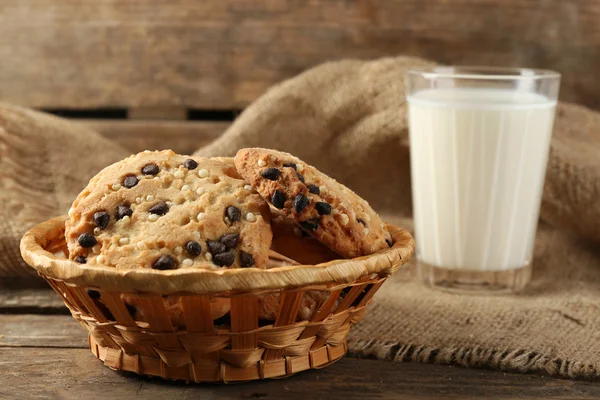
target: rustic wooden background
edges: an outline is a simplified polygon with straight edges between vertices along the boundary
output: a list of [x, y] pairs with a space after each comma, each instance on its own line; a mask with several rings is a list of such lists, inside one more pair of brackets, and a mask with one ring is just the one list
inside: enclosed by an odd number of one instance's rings
[[600, 61], [600, 2], [589, 0], [454, 0], [316, 0], [264, 1], [184, 0], [174, 1], [100, 0], [93, 2], [70, 0], [0, 0], [0, 99], [41, 109], [123, 109], [136, 118], [186, 119], [186, 110], [241, 110], [273, 84], [325, 61], [349, 57], [366, 59], [401, 54], [416, 55], [451, 64], [485, 64], [553, 68], [563, 74], [561, 99], [600, 109], [600, 81], [595, 74]]

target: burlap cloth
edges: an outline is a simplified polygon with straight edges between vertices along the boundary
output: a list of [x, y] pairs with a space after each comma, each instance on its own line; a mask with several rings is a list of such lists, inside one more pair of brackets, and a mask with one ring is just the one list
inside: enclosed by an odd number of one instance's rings
[[[409, 265], [394, 276], [380, 291], [365, 318], [350, 334], [350, 350], [356, 354], [403, 361], [408, 360], [546, 373], [566, 377], [600, 377], [600, 168], [600, 115], [582, 107], [561, 103], [558, 109], [541, 213], [542, 219], [536, 244], [533, 280], [523, 294], [492, 297], [470, 295], [456, 295], [425, 289], [415, 278], [415, 265]], [[240, 147], [261, 146], [292, 152], [355, 189], [391, 222], [412, 229], [411, 212], [408, 143], [403, 78], [406, 68], [431, 64], [419, 59], [399, 57], [374, 61], [342, 61], [325, 64], [274, 87], [249, 107], [221, 137], [210, 145], [197, 151], [197, 155], [233, 155]], [[36, 222], [67, 211], [69, 204], [88, 179], [103, 166], [124, 156], [126, 152], [90, 131], [52, 117], [8, 105], [0, 105], [0, 264], [6, 272], [23, 273], [17, 242], [24, 230]]]

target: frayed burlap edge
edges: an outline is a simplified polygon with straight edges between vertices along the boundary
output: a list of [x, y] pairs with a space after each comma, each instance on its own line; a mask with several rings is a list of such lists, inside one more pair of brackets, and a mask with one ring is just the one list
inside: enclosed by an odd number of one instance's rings
[[600, 379], [600, 368], [590, 363], [575, 362], [565, 359], [549, 357], [543, 354], [523, 349], [485, 349], [480, 347], [468, 348], [438, 348], [429, 346], [372, 340], [356, 340], [348, 338], [348, 354], [360, 358], [371, 358], [396, 362], [415, 362], [492, 369], [508, 372], [529, 373], [540, 373], [555, 377], [574, 379]]

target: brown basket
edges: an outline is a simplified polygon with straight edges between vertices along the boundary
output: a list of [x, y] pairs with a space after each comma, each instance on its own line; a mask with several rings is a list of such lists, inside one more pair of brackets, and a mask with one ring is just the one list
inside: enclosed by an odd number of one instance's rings
[[[387, 225], [394, 241], [393, 247], [371, 255], [349, 260], [338, 260], [316, 265], [281, 266], [265, 270], [255, 269], [227, 269], [214, 271], [187, 269], [164, 271], [145, 269], [123, 271], [110, 268], [81, 265], [67, 259], [64, 232], [65, 217], [59, 217], [35, 226], [21, 240], [21, 255], [61, 296], [74, 317], [88, 330], [90, 350], [110, 368], [166, 378], [198, 382], [230, 382], [289, 376], [304, 370], [324, 367], [341, 358], [346, 353], [346, 337], [351, 325], [361, 319], [371, 298], [389, 276], [410, 258], [414, 250], [414, 242], [409, 233], [392, 225]], [[258, 297], [270, 293], [281, 293], [276, 319], [266, 324], [258, 318]], [[325, 295], [310, 320], [296, 322], [304, 291], [323, 291]], [[174, 328], [166, 308], [164, 295], [181, 295], [184, 327]], [[145, 317], [134, 319], [122, 297], [122, 293], [135, 294], [149, 312]], [[229, 316], [215, 321], [211, 318], [210, 301], [215, 298], [227, 298], [230, 302]]]

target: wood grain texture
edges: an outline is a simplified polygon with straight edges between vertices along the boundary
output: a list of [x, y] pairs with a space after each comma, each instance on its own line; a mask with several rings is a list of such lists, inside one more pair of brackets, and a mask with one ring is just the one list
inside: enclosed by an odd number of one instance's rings
[[564, 74], [561, 99], [600, 108], [599, 83], [594, 73], [600, 62], [600, 8], [594, 0], [569, 1], [555, 0], [492, 0], [472, 1], [414, 0], [348, 1], [311, 0], [254, 2], [242, 1], [166, 1], [104, 0], [90, 3], [71, 0], [4, 0], [0, 4], [0, 99], [34, 107], [88, 108], [93, 107], [173, 107], [223, 109], [244, 107], [272, 85], [320, 63], [341, 58], [373, 58], [402, 54], [422, 56], [442, 63], [508, 65], [552, 68]]
[[46, 283], [44, 288], [13, 290], [0, 290], [0, 314], [4, 313], [17, 314], [67, 314], [68, 311], [59, 295], [56, 294]]
[[559, 380], [531, 375], [505, 374], [491, 371], [471, 370], [455, 367], [428, 365], [412, 363], [398, 364], [373, 360], [346, 358], [324, 369], [304, 372], [287, 379], [272, 380], [232, 385], [206, 385], [164, 381], [160, 379], [139, 377], [132, 374], [113, 371], [103, 366], [87, 349], [0, 348], [0, 399], [38, 398], [83, 399], [103, 398], [103, 394], [109, 389], [111, 398], [121, 399], [138, 398], [164, 400], [195, 399], [199, 398], [238, 399], [242, 398], [287, 399], [390, 399], [470, 399], [491, 398], [514, 399], [520, 398], [535, 399], [591, 399], [600, 397], [600, 385], [596, 383]]
[[207, 122], [185, 121], [145, 121], [123, 120], [94, 120], [80, 119], [79, 122], [108, 138], [113, 140], [131, 152], [136, 153], [147, 149], [154, 150], [161, 150], [169, 148], [179, 154], [191, 154], [199, 148], [206, 145], [221, 135], [229, 126], [231, 122]]
[[88, 348], [87, 331], [77, 323], [77, 321], [69, 315], [34, 315], [30, 314], [10, 315], [0, 315], [0, 348], [7, 347], [37, 347], [44, 348], [48, 347], [59, 348]]

